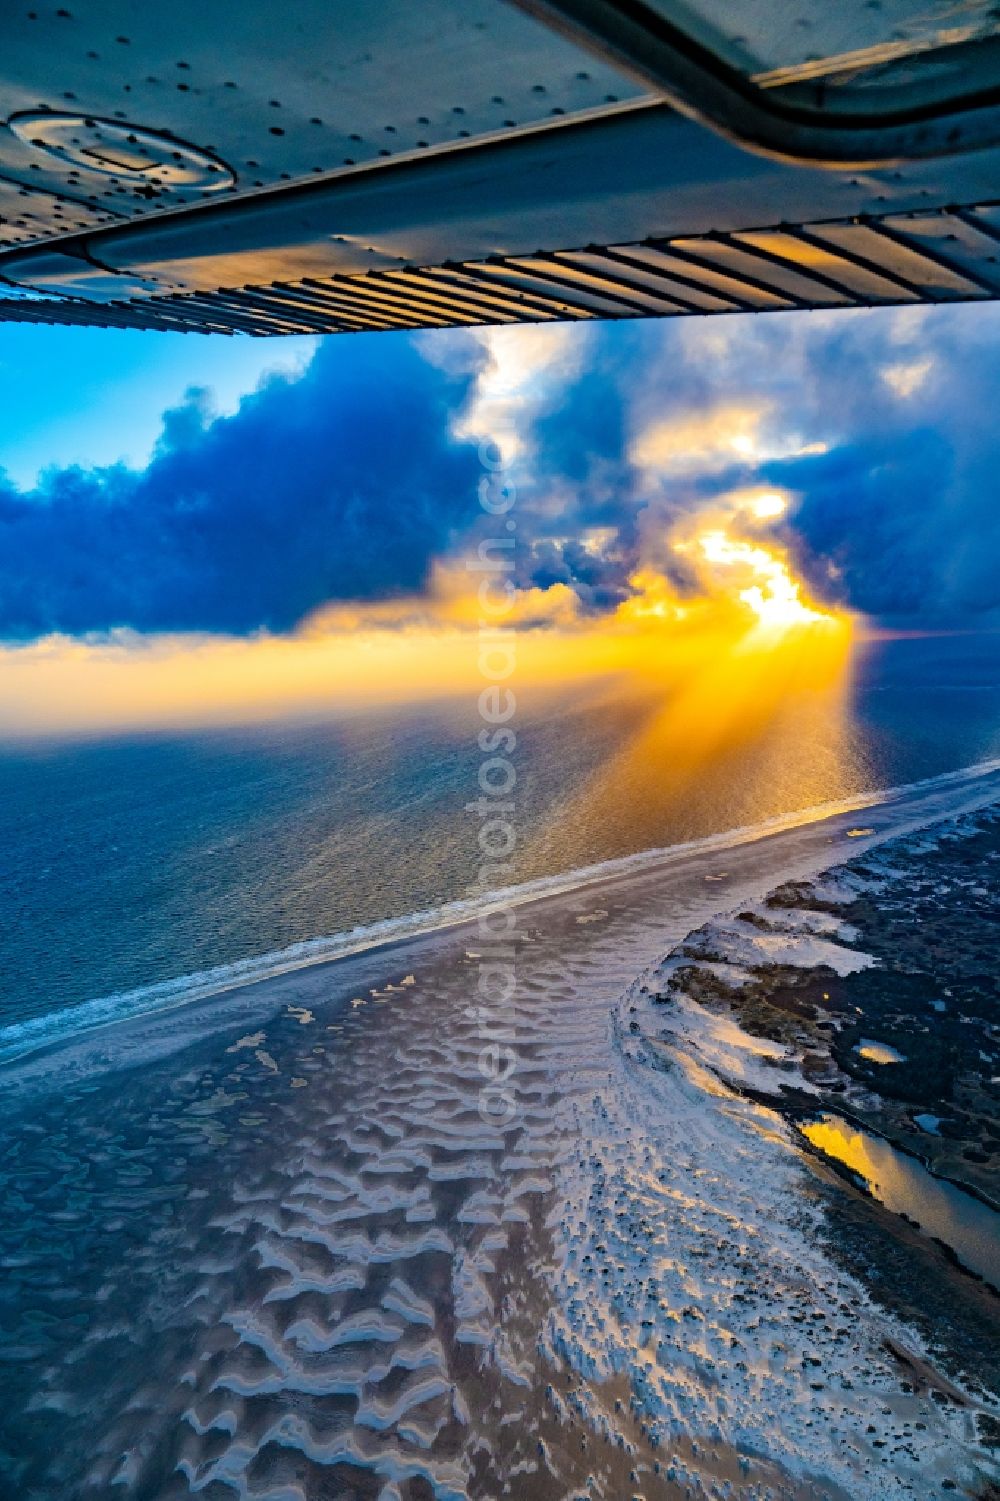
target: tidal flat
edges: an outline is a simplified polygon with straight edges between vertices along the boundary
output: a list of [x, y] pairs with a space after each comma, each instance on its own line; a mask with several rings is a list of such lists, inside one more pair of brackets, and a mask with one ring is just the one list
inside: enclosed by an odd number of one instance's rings
[[[482, 1118], [477, 924], [468, 922], [90, 1032], [26, 1056], [4, 1070], [0, 1240], [0, 1495], [24, 1501], [181, 1501], [455, 1501], [510, 1496], [525, 1501], [715, 1498], [749, 1501], [869, 1501], [949, 1492], [984, 1499], [997, 1479], [996, 1299], [989, 1286], [807, 1140], [802, 1123], [847, 1115], [891, 1146], [926, 1137], [977, 1171], [953, 1182], [986, 1206], [989, 1165], [962, 1156], [973, 1137], [923, 1129], [915, 1114], [946, 1123], [968, 1098], [960, 1061], [919, 1099], [877, 1093], [852, 1042], [838, 1063], [839, 1018], [779, 1007], [767, 1025], [739, 999], [822, 969], [844, 983], [886, 967], [852, 902], [871, 902], [870, 927], [893, 880], [974, 847], [961, 879], [989, 890], [993, 823], [982, 815], [1000, 789], [995, 769], [906, 790], [865, 806], [863, 839], [856, 810], [670, 851], [640, 867], [517, 904], [517, 989], [509, 1017], [516, 1113], [492, 1126]], [[909, 1056], [914, 1044], [869, 1013], [857, 1034]]]
[[[947, 1375], [967, 1380], [984, 1400], [976, 1419], [987, 1447], [1000, 1437], [992, 1401], [1000, 1383], [1000, 990], [996, 976], [1000, 924], [1000, 815], [994, 808], [888, 843], [804, 881], [783, 883], [754, 905], [724, 914], [688, 935], [660, 965], [651, 997], [663, 1020], [649, 1030], [654, 1046], [669, 1038], [689, 1051], [724, 1086], [775, 1111], [800, 1134], [830, 1195], [823, 1236], [835, 1255], [865, 1281], [881, 1303], [921, 1330], [939, 1362], [937, 1390], [944, 1400], [961, 1401]], [[900, 1353], [920, 1383], [934, 1382], [927, 1368]]]

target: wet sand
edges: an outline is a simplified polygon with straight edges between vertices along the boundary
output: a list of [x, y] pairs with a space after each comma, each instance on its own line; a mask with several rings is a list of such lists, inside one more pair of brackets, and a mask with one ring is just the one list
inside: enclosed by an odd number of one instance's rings
[[997, 797], [997, 773], [918, 790], [864, 811], [864, 837], [850, 812], [756, 841], [691, 850], [520, 908], [513, 1024], [515, 1117], [499, 1127], [481, 1118], [483, 1024], [474, 1001], [482, 942], [468, 924], [276, 978], [51, 1047], [4, 1071], [0, 1494], [36, 1501], [99, 1497], [283, 1501], [421, 1501], [508, 1495], [526, 1501], [714, 1496], [857, 1500], [976, 1491], [993, 1471], [976, 1418], [996, 1397], [937, 1377], [937, 1352], [829, 1241], [830, 1194], [848, 1191], [817, 1174], [795, 1133], [774, 1110], [727, 1090], [682, 1047], [654, 1056], [632, 1009], [664, 954], [715, 914], [812, 875], [880, 839]]

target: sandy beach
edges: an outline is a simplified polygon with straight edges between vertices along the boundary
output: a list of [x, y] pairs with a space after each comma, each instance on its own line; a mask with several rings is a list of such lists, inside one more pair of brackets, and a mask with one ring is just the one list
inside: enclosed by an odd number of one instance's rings
[[[440, 1501], [503, 1496], [535, 1500], [708, 1497], [868, 1501], [948, 1492], [983, 1497], [998, 1470], [984, 1436], [999, 1399], [919, 1329], [863, 1265], [888, 1245], [921, 1278], [930, 1254], [942, 1261], [962, 1319], [998, 1317], [981, 1285], [819, 1160], [780, 1112], [730, 1087], [680, 1038], [670, 1057], [651, 1056], [647, 993], [664, 956], [704, 924], [900, 836], [986, 807], [1000, 796], [997, 768], [945, 778], [764, 836], [711, 840], [516, 903], [516, 989], [498, 1038], [476, 997], [485, 944], [474, 920], [51, 1042], [5, 1068], [3, 1183], [13, 1209], [3, 1225], [3, 1493], [32, 1501], [97, 1497], [278, 1501]], [[511, 1118], [492, 1122], [482, 1108], [484, 1044], [510, 1048]], [[838, 1215], [853, 1227], [851, 1255], [830, 1245], [829, 1222]], [[727, 1040], [744, 1057], [765, 1047], [742, 1033]]]

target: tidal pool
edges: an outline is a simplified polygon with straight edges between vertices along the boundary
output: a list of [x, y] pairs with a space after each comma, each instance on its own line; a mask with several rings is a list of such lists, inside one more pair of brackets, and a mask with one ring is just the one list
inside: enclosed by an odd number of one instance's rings
[[929, 1172], [916, 1158], [897, 1150], [888, 1141], [834, 1115], [826, 1114], [800, 1125], [800, 1130], [814, 1147], [832, 1159], [845, 1165], [862, 1180], [869, 1193], [889, 1210], [915, 1221], [925, 1233], [937, 1238], [949, 1247], [960, 1263], [1000, 1291], [1000, 1215], [986, 1203]]

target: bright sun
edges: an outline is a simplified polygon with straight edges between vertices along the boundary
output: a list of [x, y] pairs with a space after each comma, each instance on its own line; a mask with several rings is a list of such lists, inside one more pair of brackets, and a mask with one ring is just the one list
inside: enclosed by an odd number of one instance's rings
[[[736, 571], [738, 577], [747, 582], [737, 590], [737, 598], [753, 611], [762, 626], [780, 632], [799, 625], [833, 622], [833, 617], [806, 604], [802, 597], [801, 585], [793, 578], [788, 563], [780, 554], [760, 545], [731, 537], [721, 526], [701, 533], [693, 540], [707, 564]], [[681, 544], [681, 550], [688, 550], [689, 544]]]
[[787, 503], [784, 496], [776, 491], [760, 491], [753, 494], [749, 502], [749, 510], [754, 517], [760, 520], [776, 518], [784, 514], [787, 508]]

